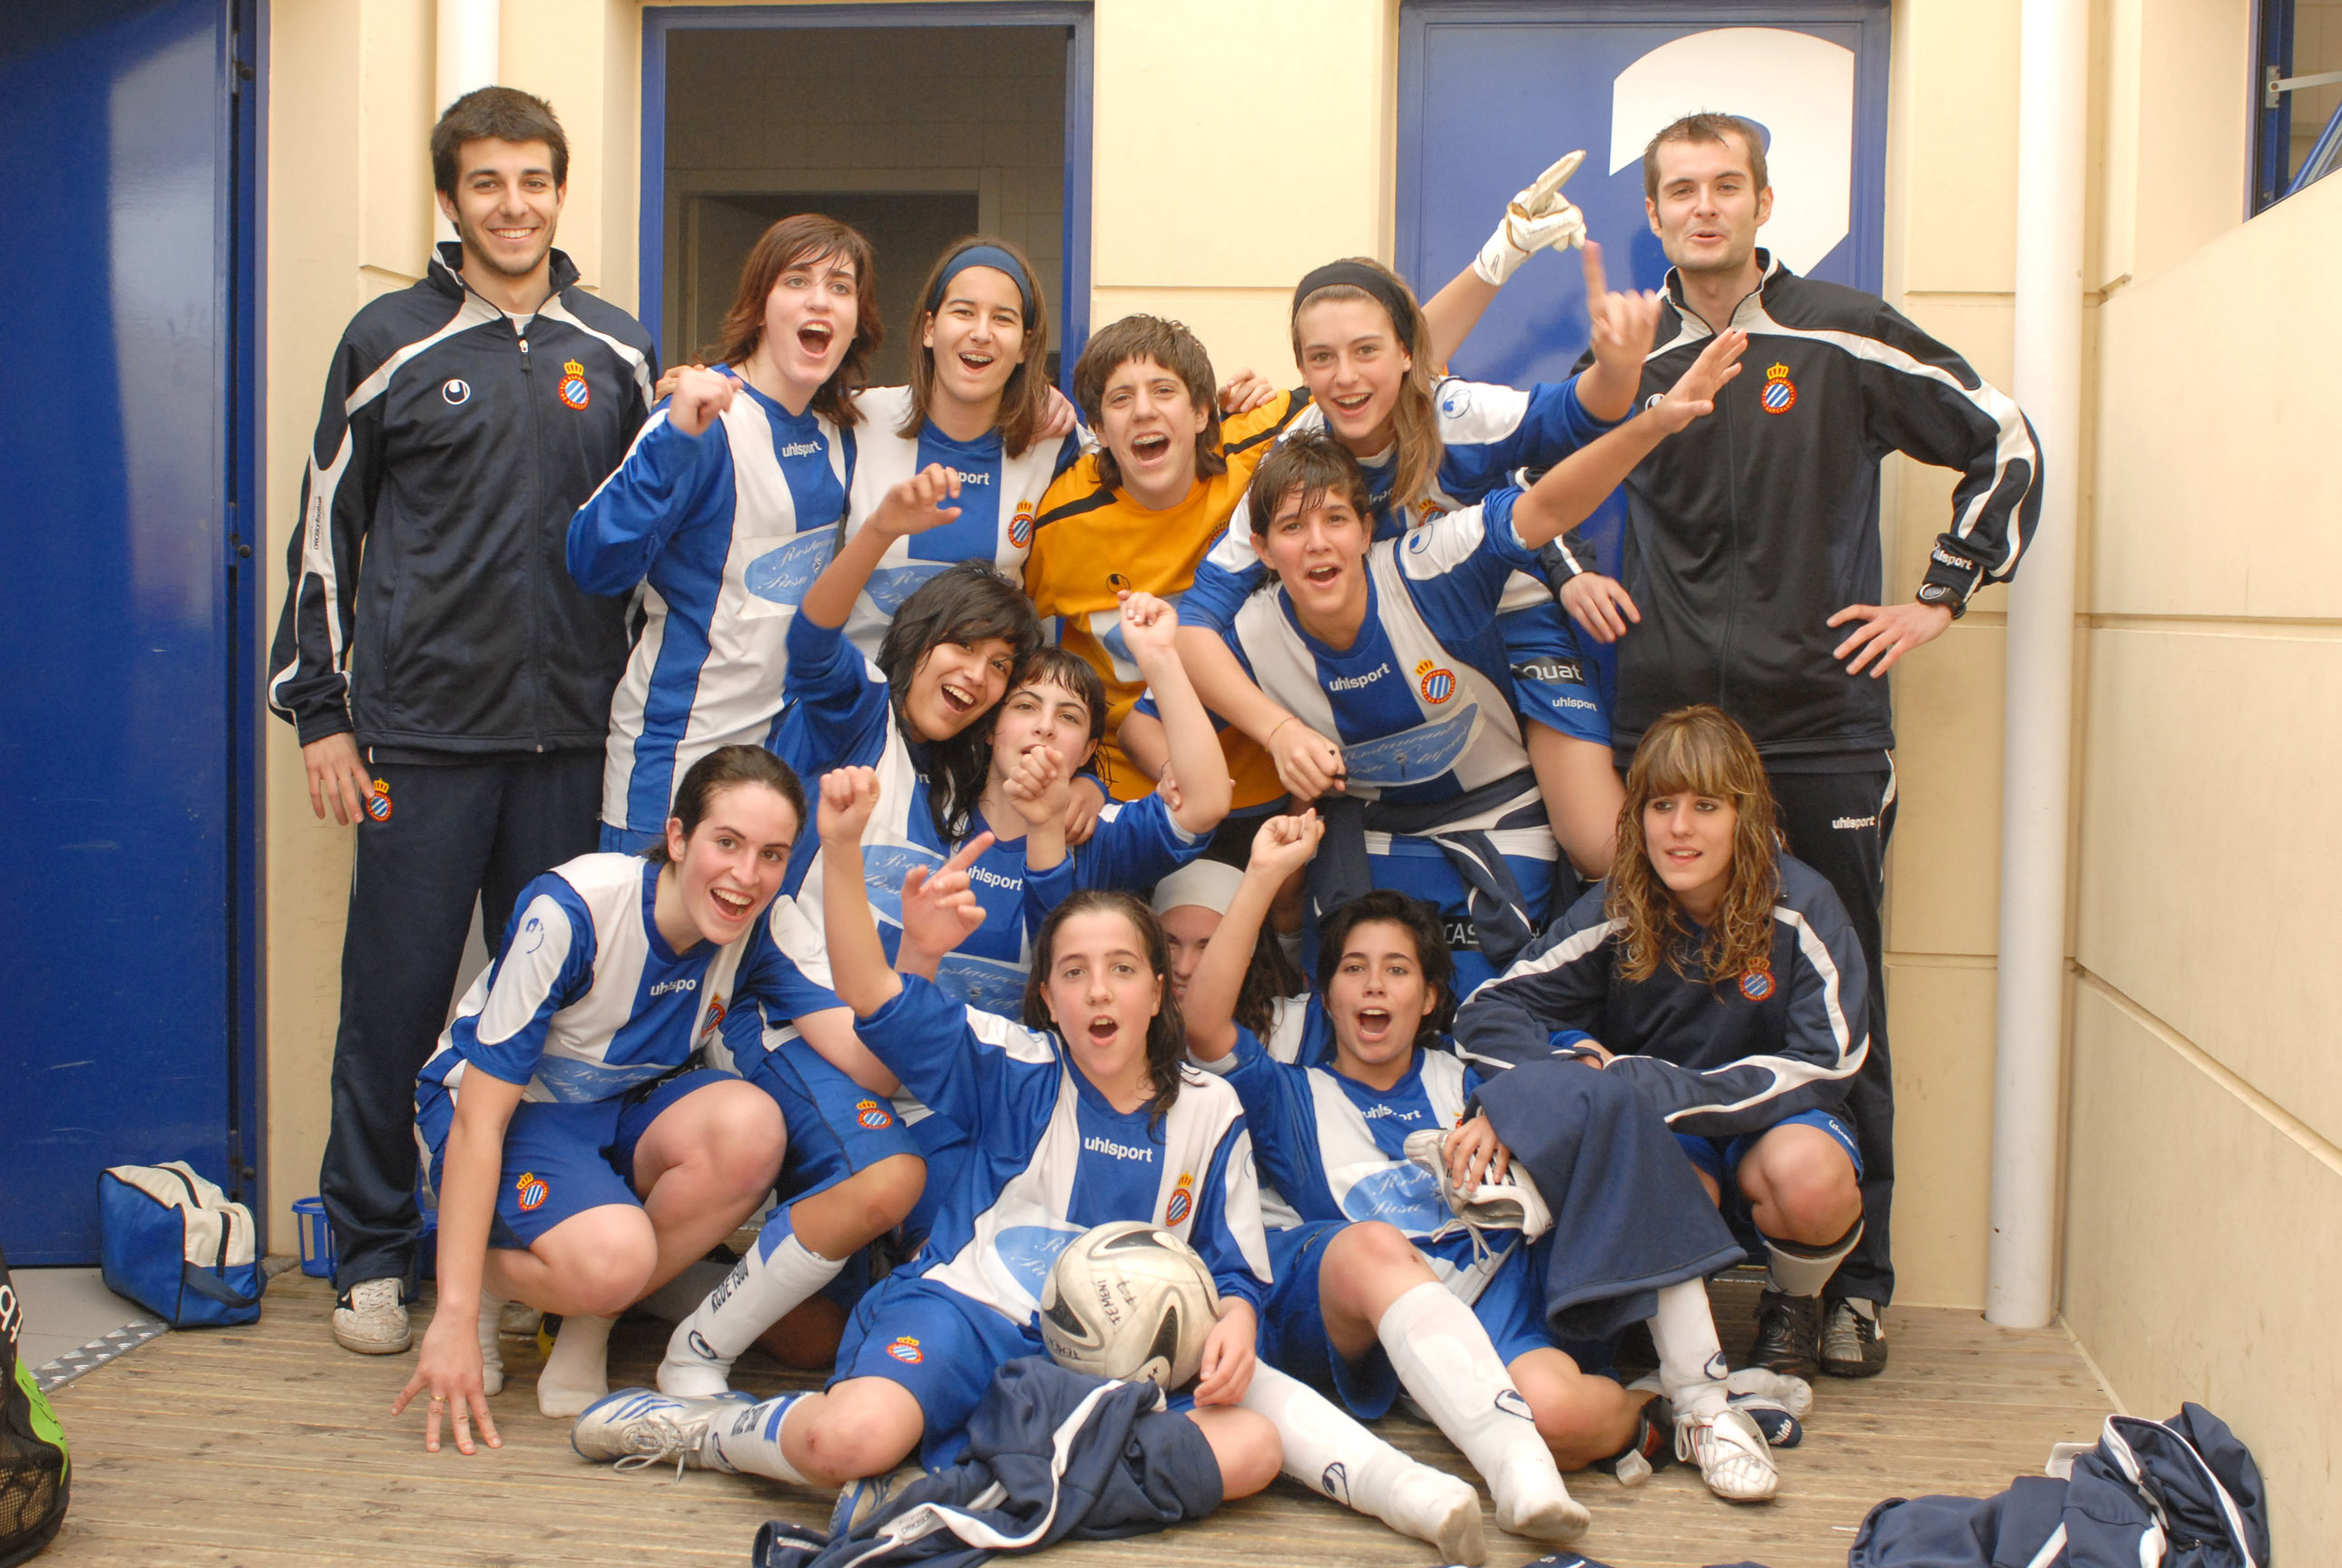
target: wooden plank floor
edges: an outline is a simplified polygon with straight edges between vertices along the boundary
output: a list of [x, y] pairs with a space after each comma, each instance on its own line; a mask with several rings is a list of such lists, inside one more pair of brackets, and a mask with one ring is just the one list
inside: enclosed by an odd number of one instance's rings
[[[419, 1413], [394, 1423], [386, 1407], [413, 1368], [413, 1357], [351, 1357], [329, 1339], [325, 1285], [290, 1273], [271, 1284], [262, 1322], [247, 1330], [173, 1333], [65, 1386], [55, 1397], [75, 1455], [72, 1511], [45, 1565], [378, 1563], [740, 1565], [758, 1523], [774, 1515], [819, 1525], [827, 1503], [754, 1479], [691, 1472], [678, 1483], [584, 1463], [567, 1448], [565, 1427], [534, 1412], [535, 1350], [506, 1340], [510, 1385], [493, 1403], [505, 1447], [471, 1459], [421, 1452]], [[1856, 1525], [1878, 1499], [1932, 1492], [1987, 1493], [2039, 1467], [2053, 1442], [2094, 1440], [2107, 1397], [2066, 1332], [1997, 1330], [1968, 1312], [1897, 1308], [1890, 1318], [1891, 1368], [1867, 1383], [1823, 1379], [1803, 1446], [1781, 1453], [1782, 1495], [1771, 1505], [1734, 1507], [1713, 1498], [1687, 1468], [1673, 1467], [1631, 1492], [1596, 1473], [1572, 1482], [1595, 1520], [1581, 1549], [1616, 1568], [1663, 1568], [1756, 1560], [1777, 1568], [1842, 1565]], [[1432, 1550], [1282, 1481], [1268, 1493], [1162, 1535], [1056, 1548], [1050, 1560], [1066, 1564], [1426, 1564]], [[623, 1323], [613, 1340], [613, 1383], [647, 1382], [664, 1343], [665, 1324]], [[1727, 1350], [1746, 1346], [1754, 1287], [1731, 1283], [1714, 1287]], [[1407, 1451], [1461, 1473], [1470, 1473], [1436, 1432], [1393, 1419], [1382, 1430]], [[801, 1381], [755, 1353], [742, 1365], [743, 1386], [770, 1393]], [[1489, 1524], [1492, 1563], [1521, 1563], [1537, 1553]]]

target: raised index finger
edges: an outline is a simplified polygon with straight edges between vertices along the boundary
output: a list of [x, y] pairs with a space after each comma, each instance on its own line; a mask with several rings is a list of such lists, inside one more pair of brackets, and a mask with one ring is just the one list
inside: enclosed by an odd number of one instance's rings
[[966, 871], [995, 844], [995, 834], [986, 832], [970, 840], [943, 864], [937, 874]]
[[1589, 306], [1606, 296], [1606, 273], [1599, 243], [1589, 239], [1584, 243], [1581, 255], [1586, 293]]

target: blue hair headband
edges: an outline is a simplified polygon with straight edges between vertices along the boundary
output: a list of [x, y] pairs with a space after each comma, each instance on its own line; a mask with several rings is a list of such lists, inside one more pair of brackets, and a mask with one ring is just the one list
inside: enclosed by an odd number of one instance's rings
[[942, 304], [948, 284], [961, 273], [972, 267], [988, 267], [1008, 275], [1019, 289], [1023, 311], [1028, 328], [1035, 315], [1033, 286], [1023, 265], [1003, 247], [979, 243], [958, 251], [946, 262], [926, 300], [926, 308], [931, 313]]

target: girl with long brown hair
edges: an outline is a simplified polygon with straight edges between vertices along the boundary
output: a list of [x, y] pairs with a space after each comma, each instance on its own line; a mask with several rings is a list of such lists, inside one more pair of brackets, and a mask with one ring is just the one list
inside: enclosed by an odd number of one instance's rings
[[[1495, 291], [1470, 268], [1436, 298], [1437, 321], [1392, 269], [1368, 257], [1349, 257], [1313, 270], [1296, 287], [1289, 318], [1293, 348], [1314, 404], [1287, 427], [1284, 439], [1320, 429], [1356, 455], [1370, 480], [1376, 538], [1392, 537], [1484, 499], [1520, 468], [1549, 468], [1630, 414], [1657, 306], [1656, 295], [1608, 292], [1597, 246], [1587, 245], [1583, 257], [1595, 362], [1569, 382], [1519, 390], [1445, 375], [1444, 355], [1462, 341], [1453, 301], [1469, 288], [1478, 311]], [[1516, 706], [1557, 842], [1582, 872], [1596, 876], [1608, 866], [1618, 790], [1609, 754], [1607, 714], [1576, 634], [1540, 575], [1516, 574], [1501, 619]], [[1209, 705], [1267, 749], [1296, 801], [1339, 792], [1346, 771], [1339, 744], [1266, 695], [1211, 648], [1265, 572], [1246, 540], [1251, 523], [1241, 507], [1182, 599], [1183, 650]]]
[[1049, 332], [1048, 301], [1037, 273], [1017, 245], [997, 236], [972, 235], [952, 244], [929, 270], [911, 326], [910, 384], [865, 392], [858, 402], [866, 417], [843, 538], [860, 532], [892, 487], [940, 464], [957, 478], [956, 517], [930, 533], [893, 540], [857, 599], [846, 633], [862, 653], [874, 657], [895, 610], [928, 578], [960, 561], [979, 560], [1020, 582], [1039, 504], [1052, 480], [1081, 454], [1069, 411], [1059, 416], [1046, 363]]
[[751, 248], [708, 367], [685, 367], [621, 464], [571, 520], [566, 554], [572, 574], [586, 592], [616, 595], [642, 587], [645, 624], [612, 704], [603, 802], [603, 849], [637, 851], [662, 834], [675, 783], [696, 758], [722, 745], [762, 741], [780, 699], [788, 621], [833, 548], [855, 470], [856, 390], [883, 333], [876, 307], [873, 249], [856, 229], [815, 214], [776, 222]]
[[1752, 740], [1722, 710], [1703, 704], [1666, 714], [1647, 730], [1627, 774], [1614, 868], [1498, 978], [1480, 987], [1458, 1013], [1456, 1034], [1468, 1059], [1498, 1068], [1571, 1051], [1597, 1067], [1627, 1074], [1672, 1126], [1707, 1188], [1728, 1211], [1744, 1213], [1765, 1241], [1770, 1266], [1753, 1362], [1810, 1379], [1817, 1371], [1822, 1286], [1861, 1235], [1860, 1153], [1852, 1131], [1837, 1114], [1867, 1054], [1867, 967], [1846, 912], [1827, 881], [1779, 846], [1772, 793]]

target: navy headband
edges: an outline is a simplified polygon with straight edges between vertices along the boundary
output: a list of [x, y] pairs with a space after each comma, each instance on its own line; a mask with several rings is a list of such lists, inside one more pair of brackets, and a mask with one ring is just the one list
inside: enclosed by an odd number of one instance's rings
[[[1402, 285], [1376, 268], [1355, 261], [1338, 261], [1319, 267], [1305, 275], [1295, 291], [1292, 309], [1296, 316], [1310, 295], [1329, 286], [1346, 285], [1360, 289], [1384, 306], [1392, 320], [1396, 335], [1403, 340], [1409, 336], [1408, 325], [1416, 315]], [[1402, 346], [1412, 346], [1403, 341]]]
[[946, 263], [927, 299], [926, 308], [931, 314], [941, 305], [948, 284], [961, 273], [974, 266], [988, 267], [1008, 275], [1018, 287], [1026, 326], [1029, 331], [1035, 316], [1033, 287], [1022, 265], [1003, 247], [979, 243], [958, 251]]

